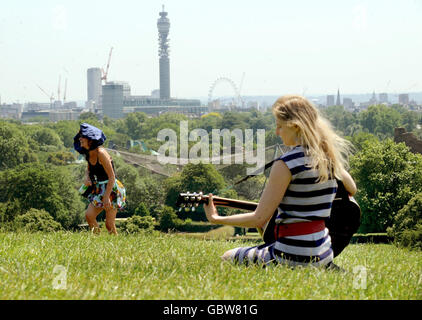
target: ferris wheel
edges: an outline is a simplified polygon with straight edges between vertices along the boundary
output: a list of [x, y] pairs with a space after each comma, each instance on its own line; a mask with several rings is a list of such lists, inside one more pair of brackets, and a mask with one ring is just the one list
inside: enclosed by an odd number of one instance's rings
[[[235, 105], [239, 106], [243, 107], [244, 103], [242, 98], [240, 95], [240, 89], [238, 89], [234, 81], [227, 77], [218, 77], [213, 83], [210, 87], [209, 89], [208, 96], [208, 106], [211, 106], [213, 102], [213, 92], [216, 86], [222, 83], [227, 83], [232, 87], [234, 94]], [[241, 84], [240, 87], [242, 85], [244, 74], [242, 78]]]

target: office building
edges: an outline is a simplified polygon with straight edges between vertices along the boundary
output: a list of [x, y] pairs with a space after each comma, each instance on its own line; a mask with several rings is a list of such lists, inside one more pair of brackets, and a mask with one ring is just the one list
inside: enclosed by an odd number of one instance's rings
[[56, 122], [66, 120], [78, 120], [79, 118], [80, 112], [73, 111], [70, 109], [66, 110], [58, 110], [50, 111], [49, 114], [49, 120], [53, 122]]
[[388, 103], [388, 94], [386, 93], [380, 93], [379, 96], [379, 102], [382, 103]]
[[327, 104], [326, 102], [327, 107], [335, 105], [334, 104], [334, 95], [327, 95]]
[[0, 105], [0, 118], [13, 119], [19, 120], [22, 116], [23, 110], [23, 104], [14, 103], [12, 104], [6, 104]]
[[119, 119], [124, 117], [123, 110], [123, 104], [124, 98], [130, 98], [130, 87], [128, 83], [124, 82], [114, 82], [108, 82], [102, 86], [102, 114], [111, 118], [115, 119]]
[[97, 109], [101, 109], [101, 105], [102, 85], [102, 73], [100, 68], [89, 68], [87, 71], [87, 106], [92, 107], [94, 112]]
[[352, 99], [350, 98], [348, 98], [344, 97], [343, 100], [343, 105], [345, 109], [353, 109], [354, 107], [354, 103]]
[[407, 94], [399, 94], [398, 100], [399, 104], [406, 105], [410, 104], [409, 103], [409, 95]]

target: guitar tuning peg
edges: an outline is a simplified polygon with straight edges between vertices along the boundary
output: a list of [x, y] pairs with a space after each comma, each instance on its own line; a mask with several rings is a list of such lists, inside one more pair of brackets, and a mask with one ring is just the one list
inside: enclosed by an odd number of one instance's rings
[[199, 205], [199, 203], [195, 203], [194, 206], [194, 207], [198, 207]]
[[182, 207], [179, 207], [178, 212], [181, 212], [182, 211]]
[[194, 212], [195, 212], [195, 207], [192, 207], [191, 211]]
[[189, 207], [185, 207], [185, 212], [189, 212], [190, 210], [190, 208]]
[[189, 196], [185, 196], [184, 199], [186, 201], [190, 200], [189, 199]]
[[196, 197], [195, 196], [191, 196], [190, 199], [191, 201], [195, 201]]

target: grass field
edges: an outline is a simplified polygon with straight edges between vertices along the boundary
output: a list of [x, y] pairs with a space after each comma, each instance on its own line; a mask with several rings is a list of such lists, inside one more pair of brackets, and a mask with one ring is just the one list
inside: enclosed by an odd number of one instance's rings
[[86, 232], [72, 233], [60, 232], [56, 233], [0, 233], [0, 299], [173, 299], [177, 300], [216, 299], [266, 299], [422, 299], [422, 252], [402, 249], [386, 244], [371, 244], [349, 245], [341, 255], [335, 259], [335, 263], [344, 268], [346, 272], [322, 270], [310, 267], [293, 269], [283, 266], [271, 266], [266, 268], [238, 266], [223, 262], [218, 257], [232, 247], [253, 245], [257, 242], [238, 240], [212, 240], [155, 232], [147, 234], [109, 236], [104, 231], [99, 237]]

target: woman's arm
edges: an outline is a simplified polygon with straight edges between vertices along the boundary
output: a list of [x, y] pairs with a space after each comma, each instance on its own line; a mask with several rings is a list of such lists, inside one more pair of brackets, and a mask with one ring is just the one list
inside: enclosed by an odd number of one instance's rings
[[291, 178], [291, 172], [283, 161], [276, 161], [272, 167], [269, 178], [256, 210], [253, 212], [246, 213], [229, 216], [219, 216], [211, 197], [208, 205], [204, 205], [204, 207], [208, 220], [213, 223], [243, 227], [258, 228], [263, 228], [272, 216], [281, 201], [290, 182]]
[[85, 172], [85, 177], [84, 184], [87, 186], [91, 186], [92, 184], [92, 182], [89, 176], [89, 164], [87, 164], [87, 168]]
[[111, 163], [111, 159], [109, 155], [106, 150], [102, 148], [98, 148], [98, 159], [103, 167], [108, 177], [108, 181], [106, 189], [103, 198], [103, 203], [105, 208], [112, 205], [111, 204], [109, 200], [115, 181], [115, 176], [113, 168]]
[[350, 174], [345, 170], [343, 170], [342, 175], [342, 181], [345, 187], [345, 188], [351, 196], [354, 196], [356, 194], [357, 190], [356, 184]]

